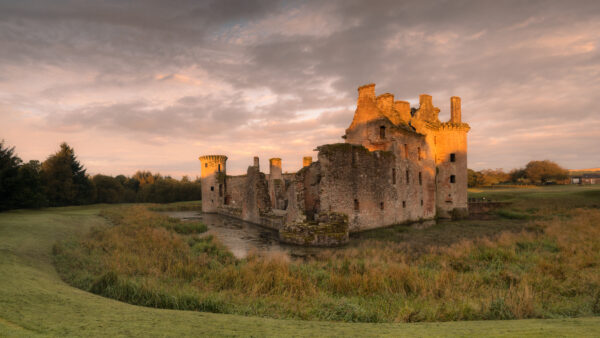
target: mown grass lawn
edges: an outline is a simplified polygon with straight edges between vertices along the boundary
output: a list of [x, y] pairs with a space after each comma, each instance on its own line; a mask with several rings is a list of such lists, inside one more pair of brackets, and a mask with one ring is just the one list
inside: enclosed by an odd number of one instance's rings
[[91, 227], [105, 224], [105, 219], [98, 216], [100, 209], [106, 206], [96, 205], [83, 207], [54, 208], [36, 211], [14, 211], [0, 214], [0, 336], [159, 336], [203, 335], [216, 336], [234, 335], [251, 336], [408, 336], [600, 336], [600, 317], [563, 319], [487, 321], [472, 321], [437, 323], [395, 324], [366, 324], [314, 321], [282, 320], [197, 312], [155, 309], [131, 305], [98, 296], [69, 286], [60, 279], [52, 263], [52, 247], [57, 241], [88, 232]]

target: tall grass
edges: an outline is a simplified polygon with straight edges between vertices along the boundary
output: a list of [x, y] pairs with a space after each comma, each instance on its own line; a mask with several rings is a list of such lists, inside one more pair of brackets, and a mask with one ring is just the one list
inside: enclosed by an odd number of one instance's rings
[[399, 322], [559, 317], [598, 315], [600, 309], [600, 209], [584, 208], [552, 210], [539, 205], [535, 215], [522, 232], [505, 232], [493, 238], [485, 237], [460, 241], [448, 246], [432, 245], [415, 251], [407, 250], [406, 244], [380, 240], [368, 240], [342, 250], [323, 250], [315, 257], [303, 261], [290, 259], [286, 254], [253, 252], [244, 260], [235, 259], [216, 238], [194, 234], [176, 233], [169, 219], [140, 207], [110, 209], [104, 213], [115, 225], [111, 227], [97, 229], [84, 238], [55, 245], [56, 267], [65, 280], [85, 290], [131, 303], [155, 307], [267, 316], [277, 318], [290, 318], [370, 322]]

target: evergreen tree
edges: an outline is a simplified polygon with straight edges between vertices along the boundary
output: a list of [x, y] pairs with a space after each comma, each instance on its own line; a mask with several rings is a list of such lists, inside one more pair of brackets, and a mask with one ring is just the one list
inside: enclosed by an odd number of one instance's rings
[[0, 210], [4, 210], [11, 209], [16, 207], [14, 198], [18, 190], [18, 176], [19, 166], [22, 161], [19, 157], [14, 154], [14, 147], [11, 148], [5, 147], [3, 139], [0, 143]]
[[93, 201], [93, 186], [90, 180], [86, 175], [86, 171], [76, 158], [73, 148], [69, 147], [66, 143], [62, 143], [58, 152], [50, 156], [42, 165], [41, 177], [44, 185], [49, 202], [53, 206], [74, 205], [89, 203]]

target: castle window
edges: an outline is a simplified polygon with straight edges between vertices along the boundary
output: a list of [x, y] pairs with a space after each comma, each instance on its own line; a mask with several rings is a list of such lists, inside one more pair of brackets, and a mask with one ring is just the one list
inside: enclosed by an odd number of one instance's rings
[[380, 129], [380, 138], [384, 139], [385, 137], [385, 128], [386, 130], [385, 126], [381, 126]]
[[422, 207], [424, 203], [422, 199], [421, 199], [420, 203], [421, 205]]
[[402, 207], [405, 208], [406, 208], [406, 201], [402, 201]]
[[394, 168], [392, 168], [392, 184], [394, 184], [395, 186], [396, 182], [396, 169]]
[[406, 183], [409, 184], [409, 170], [406, 170]]
[[408, 159], [408, 145], [406, 144], [404, 144], [404, 155], [405, 159]]
[[221, 172], [221, 166], [222, 165], [218, 164], [218, 172]]
[[455, 183], [455, 175], [451, 175], [450, 178], [450, 183]]
[[421, 149], [422, 148], [418, 147], [418, 160], [421, 160], [422, 158]]
[[381, 202], [380, 205], [380, 209], [383, 210], [384, 210], [384, 202]]
[[450, 156], [450, 162], [455, 162], [456, 160], [456, 155], [455, 153], [451, 153]]
[[422, 185], [422, 174], [423, 173], [419, 172], [419, 185]]
[[223, 195], [223, 185], [221, 184], [219, 184], [219, 196], [222, 197]]
[[208, 166], [208, 163], [205, 163], [205, 168], [209, 167]]
[[355, 211], [359, 211], [359, 202], [356, 198], [354, 201], [354, 209]]
[[214, 186], [211, 186], [211, 191], [214, 191]]

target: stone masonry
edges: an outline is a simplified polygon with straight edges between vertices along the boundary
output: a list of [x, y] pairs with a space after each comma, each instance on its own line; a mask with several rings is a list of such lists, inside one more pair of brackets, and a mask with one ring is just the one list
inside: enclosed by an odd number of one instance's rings
[[459, 97], [451, 97], [451, 116], [449, 122], [441, 122], [438, 117], [440, 109], [434, 106], [432, 97], [425, 94], [419, 96], [419, 108], [411, 108], [408, 101], [394, 101], [394, 95], [387, 93], [376, 96], [374, 83], [359, 87], [357, 105], [353, 119], [343, 138], [345, 143], [318, 146], [318, 160], [313, 162], [311, 157], [303, 157], [303, 168], [295, 174], [282, 174], [282, 161], [278, 158], [270, 159], [268, 176], [260, 172], [259, 160], [256, 156], [246, 175], [226, 176], [226, 155], [210, 155], [200, 157], [202, 172], [203, 212], [217, 212], [279, 230], [280, 240], [296, 244], [330, 246], [348, 242], [348, 233], [398, 224], [442, 218], [460, 218], [468, 215], [467, 186], [467, 133], [471, 127], [461, 121], [461, 101]]

